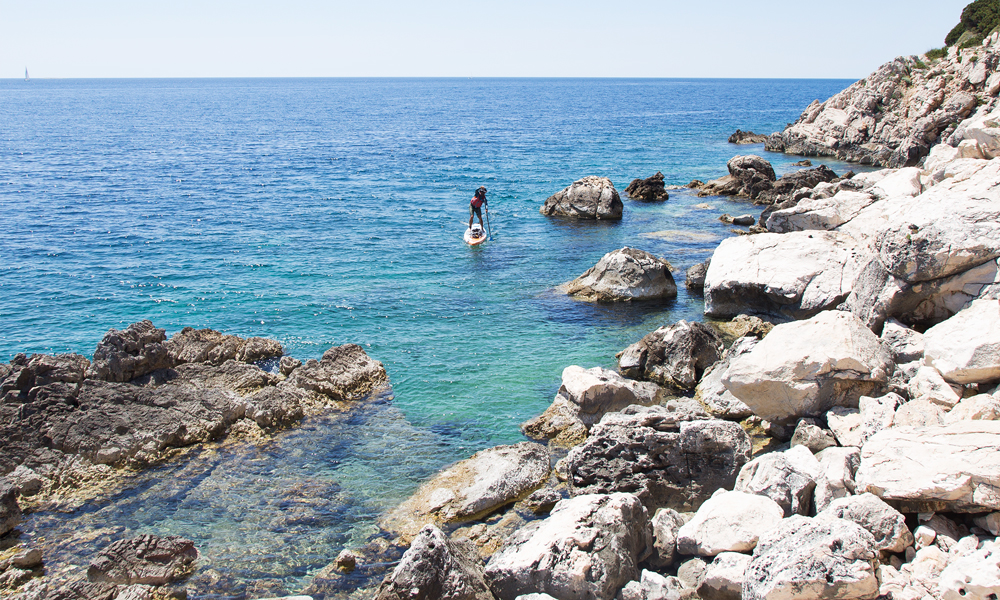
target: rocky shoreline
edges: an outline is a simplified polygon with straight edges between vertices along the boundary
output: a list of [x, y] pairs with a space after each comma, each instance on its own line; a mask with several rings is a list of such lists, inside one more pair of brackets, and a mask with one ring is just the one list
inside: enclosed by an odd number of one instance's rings
[[[899, 58], [831, 100], [810, 106], [796, 124], [767, 140], [767, 149], [888, 166], [880, 172], [837, 175], [822, 165], [777, 178], [768, 161], [756, 156], [735, 157], [725, 178], [697, 186], [699, 195], [737, 195], [767, 206], [745, 234], [725, 240], [685, 284], [702, 277], [707, 323], [680, 322], [659, 328], [617, 353], [618, 371], [568, 365], [550, 409], [521, 425], [530, 441], [486, 449], [445, 469], [378, 522], [383, 531], [362, 548], [343, 550], [304, 592], [312, 597], [437, 598], [495, 600], [853, 598], [931, 599], [984, 598], [1000, 596], [1000, 183], [1000, 44], [995, 33], [981, 46], [951, 51], [942, 59]], [[0, 589], [18, 599], [184, 597], [183, 580], [196, 566], [197, 551], [188, 539], [150, 536], [119, 540], [94, 557], [87, 579], [51, 587], [43, 576], [44, 555], [16, 541], [21, 510], [107, 489], [118, 473], [166, 461], [193, 446], [229, 437], [260, 438], [313, 414], [346, 410], [387, 384], [385, 369], [355, 345], [338, 346], [305, 364], [286, 356], [277, 342], [188, 328], [170, 338], [147, 320], [104, 336], [91, 361], [80, 355], [18, 357], [0, 368], [0, 539]], [[663, 299], [677, 294], [669, 262], [626, 247], [610, 254], [563, 290], [585, 301], [612, 302]], [[546, 200], [542, 214], [579, 219], [620, 220], [623, 204], [609, 179], [588, 176]], [[662, 175], [633, 182], [635, 197], [661, 199]], [[350, 573], [365, 571], [360, 590]]]

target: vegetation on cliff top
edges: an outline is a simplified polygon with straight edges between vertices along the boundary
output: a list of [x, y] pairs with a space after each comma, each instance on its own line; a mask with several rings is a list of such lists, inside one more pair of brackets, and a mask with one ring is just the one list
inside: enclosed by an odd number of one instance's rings
[[976, 0], [964, 8], [961, 14], [960, 21], [946, 36], [945, 43], [948, 47], [957, 44], [963, 47], [967, 44], [980, 43], [982, 39], [992, 33], [1000, 23], [1000, 0]]

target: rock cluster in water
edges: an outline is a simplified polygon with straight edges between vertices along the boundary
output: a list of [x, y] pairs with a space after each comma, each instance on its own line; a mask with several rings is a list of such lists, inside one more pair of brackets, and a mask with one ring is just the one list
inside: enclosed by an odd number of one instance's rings
[[[149, 321], [138, 322], [121, 331], [111, 330], [98, 344], [92, 361], [78, 354], [18, 356], [0, 369], [0, 538], [14, 530], [22, 517], [18, 501], [35, 503], [38, 499], [71, 496], [87, 485], [98, 490], [113, 481], [118, 468], [138, 469], [170, 458], [184, 448], [232, 436], [253, 438], [289, 425], [320, 411], [345, 410], [356, 400], [387, 384], [387, 375], [381, 363], [371, 360], [359, 346], [350, 344], [329, 349], [320, 359], [302, 362], [283, 354], [282, 346], [273, 340], [225, 335], [215, 331], [186, 328], [169, 338]], [[107, 550], [117, 557], [91, 568], [90, 581], [73, 583], [83, 591], [47, 590], [41, 597], [117, 597], [116, 585], [163, 585], [154, 575], [137, 575], [127, 582], [115, 572], [138, 572], [132, 567], [113, 567], [128, 553], [157, 560], [176, 540], [139, 540], [135, 549], [122, 539]], [[41, 571], [42, 560], [30, 550], [14, 544], [10, 551], [0, 551], [0, 590], [19, 587]], [[193, 545], [177, 551], [193, 560]], [[259, 365], [269, 363], [275, 368], [266, 370]]]

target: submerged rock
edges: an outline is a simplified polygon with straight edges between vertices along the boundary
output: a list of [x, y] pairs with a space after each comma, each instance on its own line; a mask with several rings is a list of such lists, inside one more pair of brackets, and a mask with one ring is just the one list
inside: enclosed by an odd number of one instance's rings
[[621, 220], [623, 211], [623, 204], [611, 181], [607, 177], [589, 176], [576, 181], [568, 187], [548, 198], [540, 210], [543, 215], [550, 216], [560, 216], [578, 219], [601, 220]]
[[199, 557], [192, 541], [176, 536], [166, 536], [142, 535], [134, 538], [114, 542], [99, 553], [91, 563], [87, 573], [88, 580], [97, 583], [164, 585], [187, 577], [193, 570], [192, 563]]
[[609, 302], [640, 300], [653, 300], [677, 297], [677, 288], [671, 272], [672, 267], [668, 261], [641, 250], [626, 247], [605, 254], [596, 265], [577, 278], [562, 286], [569, 295], [590, 301]]

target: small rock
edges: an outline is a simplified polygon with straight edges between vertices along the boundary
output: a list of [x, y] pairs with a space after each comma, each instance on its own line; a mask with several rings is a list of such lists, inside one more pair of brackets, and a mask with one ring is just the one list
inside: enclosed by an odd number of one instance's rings
[[792, 446], [800, 445], [805, 447], [815, 454], [826, 448], [837, 445], [835, 437], [831, 431], [821, 428], [816, 420], [811, 418], [807, 419], [800, 419], [792, 436], [790, 444]]

